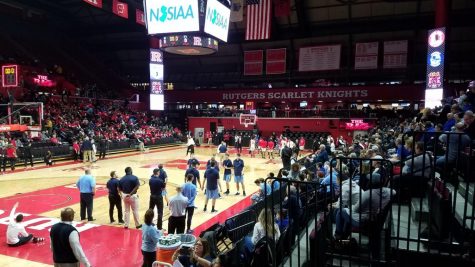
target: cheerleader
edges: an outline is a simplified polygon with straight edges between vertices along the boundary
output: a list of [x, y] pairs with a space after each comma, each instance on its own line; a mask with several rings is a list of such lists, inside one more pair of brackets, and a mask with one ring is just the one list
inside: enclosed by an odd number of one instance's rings
[[186, 155], [187, 157], [190, 152], [190, 159], [194, 154], [194, 149], [195, 143], [192, 137], [190, 136], [188, 136], [187, 144], [187, 148]]

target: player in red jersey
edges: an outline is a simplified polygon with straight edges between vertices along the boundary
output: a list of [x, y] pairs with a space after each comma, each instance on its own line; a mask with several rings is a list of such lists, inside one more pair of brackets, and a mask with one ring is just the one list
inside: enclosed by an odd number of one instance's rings
[[273, 140], [271, 139], [273, 138], [269, 138], [269, 141], [267, 143], [267, 150], [269, 157], [269, 159], [274, 159], [274, 152], [275, 144]]
[[265, 158], [265, 154], [267, 146], [267, 141], [264, 140], [264, 138], [261, 138], [259, 141], [259, 149], [261, 153], [262, 158], [266, 159]]

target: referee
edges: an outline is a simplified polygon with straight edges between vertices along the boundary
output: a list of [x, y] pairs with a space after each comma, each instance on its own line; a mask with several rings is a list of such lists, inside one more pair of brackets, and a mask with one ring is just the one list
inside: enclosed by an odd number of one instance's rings
[[86, 209], [87, 211], [87, 221], [94, 221], [92, 216], [93, 206], [93, 198], [95, 193], [96, 187], [96, 183], [95, 178], [91, 174], [91, 170], [86, 168], [85, 174], [80, 177], [76, 184], [80, 192], [80, 217], [82, 221], [86, 219]]

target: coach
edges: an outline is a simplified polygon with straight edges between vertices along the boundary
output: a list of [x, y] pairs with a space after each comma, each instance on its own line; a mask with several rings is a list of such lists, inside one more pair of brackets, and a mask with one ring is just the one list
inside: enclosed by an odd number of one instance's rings
[[150, 178], [149, 182], [150, 192], [149, 209], [153, 210], [156, 205], [157, 209], [157, 228], [158, 230], [162, 230], [163, 208], [163, 199], [162, 192], [165, 188], [166, 185], [164, 181], [160, 177], [160, 169], [157, 168], [153, 170], [153, 174]]
[[81, 146], [81, 150], [83, 151], [83, 162], [86, 163], [87, 161], [92, 162], [93, 160], [92, 153], [93, 149], [92, 144], [88, 137], [86, 137], [83, 142]]
[[80, 192], [80, 214], [81, 220], [85, 220], [86, 216], [86, 209], [87, 211], [87, 220], [92, 221], [94, 220], [92, 216], [93, 204], [93, 199], [95, 192], [96, 183], [95, 179], [91, 174], [90, 169], [86, 169], [85, 174], [80, 177], [76, 184]]

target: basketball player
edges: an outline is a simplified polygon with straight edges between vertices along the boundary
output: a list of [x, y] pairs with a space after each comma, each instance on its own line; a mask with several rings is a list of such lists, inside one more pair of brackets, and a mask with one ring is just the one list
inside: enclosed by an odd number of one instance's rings
[[249, 149], [249, 153], [252, 159], [254, 157], [254, 153], [256, 146], [256, 142], [254, 138], [251, 138], [250, 143]]
[[224, 180], [226, 183], [226, 188], [227, 190], [223, 193], [227, 195], [230, 193], [229, 188], [229, 184], [231, 180], [231, 171], [233, 167], [233, 163], [232, 162], [229, 158], [229, 154], [225, 154], [224, 160], [222, 164], [222, 165], [224, 169]]
[[232, 165], [234, 169], [234, 178], [236, 185], [236, 187], [237, 191], [235, 195], [239, 195], [240, 194], [239, 189], [240, 191], [239, 185], [241, 184], [243, 191], [243, 196], [246, 196], [245, 188], [243, 178], [244, 178], [243, 173], [244, 165], [244, 161], [239, 157], [241, 156], [238, 152], [237, 156], [238, 157], [234, 160]]
[[217, 151], [220, 157], [220, 163], [222, 163], [224, 157], [227, 152], [227, 145], [225, 141], [222, 141], [220, 145], [218, 146]]
[[267, 150], [269, 158], [273, 160], [274, 158], [274, 148], [275, 144], [273, 140], [271, 139], [273, 138], [269, 138], [269, 141], [267, 143]]
[[237, 151], [237, 153], [242, 153], [242, 138], [240, 134], [238, 133], [235, 137], [235, 141], [234, 145]]
[[267, 146], [267, 141], [264, 140], [264, 138], [260, 138], [259, 143], [259, 148], [261, 155], [261, 157], [265, 159], [265, 155]]
[[216, 162], [211, 160], [210, 164], [210, 168], [205, 172], [204, 176], [205, 178], [202, 187], [202, 191], [204, 188], [206, 184], [206, 194], [205, 205], [203, 211], [206, 212], [207, 210], [207, 205], [210, 198], [212, 201], [212, 208], [211, 212], [218, 212], [215, 208], [216, 199], [219, 198], [218, 184], [219, 178], [219, 172], [214, 168], [216, 164]]
[[194, 154], [194, 149], [195, 143], [192, 137], [190, 136], [189, 135], [187, 142], [187, 148], [186, 155], [187, 157], [189, 153], [190, 155], [191, 158]]

